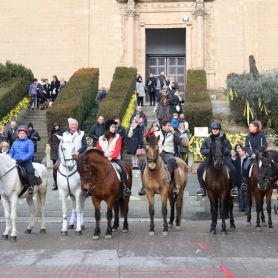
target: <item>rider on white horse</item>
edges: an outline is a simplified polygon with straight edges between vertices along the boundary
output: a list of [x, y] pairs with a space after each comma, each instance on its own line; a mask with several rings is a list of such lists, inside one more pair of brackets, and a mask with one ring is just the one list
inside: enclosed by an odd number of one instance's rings
[[34, 146], [33, 142], [29, 139], [27, 138], [28, 128], [25, 126], [20, 126], [18, 129], [18, 140], [14, 141], [14, 142], [10, 150], [9, 154], [11, 158], [15, 159], [17, 164], [23, 166], [25, 169], [28, 176], [28, 184], [29, 182], [28, 194], [32, 195], [34, 192], [35, 179], [34, 170], [32, 163], [32, 158], [34, 154]]
[[[75, 138], [74, 137], [75, 153], [74, 153], [77, 157], [80, 153], [81, 154], [86, 151], [87, 147], [87, 142], [86, 137], [84, 131], [79, 130], [78, 127], [78, 121], [74, 119], [70, 118], [68, 121], [69, 125], [69, 129], [62, 134], [69, 135], [73, 135], [77, 134]], [[60, 159], [59, 159], [54, 166], [53, 174], [54, 182], [52, 190], [54, 190], [53, 191], [58, 189], [56, 181], [57, 173], [57, 168], [55, 172], [55, 170], [56, 166], [60, 165]]]
[[126, 187], [127, 181], [127, 176], [125, 168], [120, 159], [121, 155], [121, 153], [122, 139], [120, 135], [116, 133], [116, 127], [117, 123], [113, 120], [107, 120], [105, 124], [105, 132], [103, 136], [100, 136], [98, 141], [97, 142], [96, 147], [98, 150], [102, 150], [104, 152], [104, 156], [110, 161], [117, 163], [121, 168], [122, 172], [121, 177], [121, 181], [123, 189], [123, 193], [125, 197], [127, 197], [131, 195], [131, 191], [130, 189]]

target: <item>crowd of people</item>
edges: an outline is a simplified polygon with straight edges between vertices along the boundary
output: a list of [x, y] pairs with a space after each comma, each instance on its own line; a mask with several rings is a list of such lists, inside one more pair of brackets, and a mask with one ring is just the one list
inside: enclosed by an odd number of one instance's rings
[[35, 78], [29, 87], [29, 91], [28, 93], [30, 97], [30, 110], [39, 110], [44, 109], [52, 105], [50, 104], [55, 101], [55, 100], [61, 92], [66, 85], [66, 81], [62, 77], [59, 81], [57, 76], [53, 74], [52, 81], [49, 85], [48, 79], [42, 77], [40, 81], [39, 80]]

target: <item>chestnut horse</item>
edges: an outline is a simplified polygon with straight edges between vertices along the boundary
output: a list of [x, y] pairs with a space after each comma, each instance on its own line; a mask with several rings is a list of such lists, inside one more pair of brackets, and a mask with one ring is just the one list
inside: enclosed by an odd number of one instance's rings
[[226, 225], [225, 220], [228, 214], [228, 209], [230, 214], [230, 227], [234, 229], [235, 228], [233, 214], [233, 198], [230, 194], [230, 182], [227, 170], [224, 163], [224, 140], [226, 139], [226, 135], [224, 134], [219, 141], [215, 141], [215, 137], [211, 136], [211, 143], [209, 152], [208, 156], [207, 165], [205, 171], [205, 183], [208, 195], [210, 201], [211, 209], [212, 222], [211, 223], [210, 234], [215, 235], [216, 231], [218, 208], [219, 206], [220, 215], [222, 220], [222, 224], [221, 235], [227, 235]]
[[[100, 220], [101, 216], [100, 211], [100, 204], [103, 199], [107, 204], [107, 228], [105, 238], [112, 239], [112, 231], [117, 231], [119, 226], [119, 208], [123, 209], [124, 220], [122, 232], [128, 232], [128, 224], [127, 217], [128, 213], [129, 197], [123, 199], [121, 184], [111, 163], [107, 160], [102, 151], [95, 149], [89, 149], [78, 157], [78, 169], [81, 180], [81, 186], [83, 191], [89, 191], [95, 210], [96, 228], [92, 239], [99, 239], [101, 231], [100, 228]], [[132, 173], [131, 168], [127, 163], [123, 161], [128, 177], [127, 184], [126, 186], [131, 189], [132, 185]], [[111, 227], [112, 216], [112, 210], [114, 207], [115, 215], [113, 227]]]
[[271, 198], [274, 184], [274, 180], [278, 178], [278, 152], [271, 150], [267, 151], [262, 149], [262, 153], [256, 152], [256, 159], [252, 166], [251, 176], [248, 181], [247, 192], [246, 191], [248, 202], [248, 212], [246, 226], [251, 226], [251, 215], [252, 201], [252, 197], [251, 193], [254, 192], [255, 199], [256, 205], [257, 218], [256, 223], [256, 230], [260, 231], [260, 211], [261, 213], [262, 226], [266, 226], [265, 217], [263, 211], [263, 207], [264, 197], [266, 197], [266, 208], [268, 215], [268, 227], [270, 232], [274, 231], [272, 224], [271, 213]]
[[180, 190], [178, 195], [174, 197], [173, 195], [174, 183], [173, 179], [171, 182], [167, 181], [167, 173], [162, 160], [159, 154], [159, 148], [158, 146], [159, 136], [152, 135], [146, 138], [146, 166], [143, 173], [141, 177], [146, 190], [146, 194], [149, 202], [150, 226], [149, 235], [154, 235], [154, 212], [154, 195], [158, 193], [161, 197], [162, 207], [162, 211], [164, 223], [163, 235], [169, 235], [167, 217], [167, 198], [169, 198], [170, 205], [171, 209], [171, 213], [170, 218], [169, 227], [172, 227], [175, 216], [175, 202], [176, 204], [176, 229], [180, 230], [181, 223], [183, 198], [184, 190], [186, 186], [188, 178], [188, 168], [186, 164], [182, 159], [176, 158], [177, 163], [180, 171]]

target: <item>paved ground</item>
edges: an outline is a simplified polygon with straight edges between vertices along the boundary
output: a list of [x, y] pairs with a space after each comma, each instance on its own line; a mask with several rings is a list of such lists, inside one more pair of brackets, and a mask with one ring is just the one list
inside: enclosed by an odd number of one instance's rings
[[[277, 277], [278, 247], [277, 233], [269, 233], [267, 228], [262, 228], [261, 232], [256, 231], [254, 226], [245, 228], [245, 218], [241, 217], [236, 219], [237, 230], [228, 230], [228, 236], [220, 236], [218, 227], [216, 236], [208, 235], [210, 221], [183, 221], [181, 232], [171, 228], [169, 236], [162, 236], [162, 222], [158, 219], [156, 223], [156, 236], [148, 236], [149, 222], [143, 219], [131, 219], [129, 223], [130, 233], [115, 232], [110, 240], [104, 238], [106, 223], [101, 224], [102, 232], [101, 239], [97, 241], [91, 240], [95, 223], [86, 223], [82, 236], [75, 236], [74, 231], [70, 229], [67, 237], [60, 236], [61, 223], [55, 223], [52, 219], [48, 219], [46, 234], [39, 234], [40, 226], [38, 222], [30, 236], [23, 233], [27, 226], [26, 219], [19, 219], [18, 230], [18, 242], [0, 241], [1, 252], [0, 277], [94, 277], [98, 276], [105, 277], [218, 277]], [[278, 218], [274, 215], [274, 226], [278, 227]], [[0, 230], [4, 231], [4, 224], [0, 222]]]

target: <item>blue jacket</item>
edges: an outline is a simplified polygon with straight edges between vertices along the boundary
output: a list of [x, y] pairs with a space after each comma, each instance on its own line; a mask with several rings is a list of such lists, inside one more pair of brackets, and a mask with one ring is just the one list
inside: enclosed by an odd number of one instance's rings
[[32, 141], [26, 137], [25, 139], [18, 139], [16, 142], [15, 140], [10, 150], [9, 154], [11, 157], [12, 158], [16, 160], [18, 159], [22, 159], [23, 162], [32, 162], [32, 157], [34, 154], [34, 145]]
[[179, 126], [179, 120], [176, 118], [172, 118], [171, 124], [173, 128], [178, 128]]

